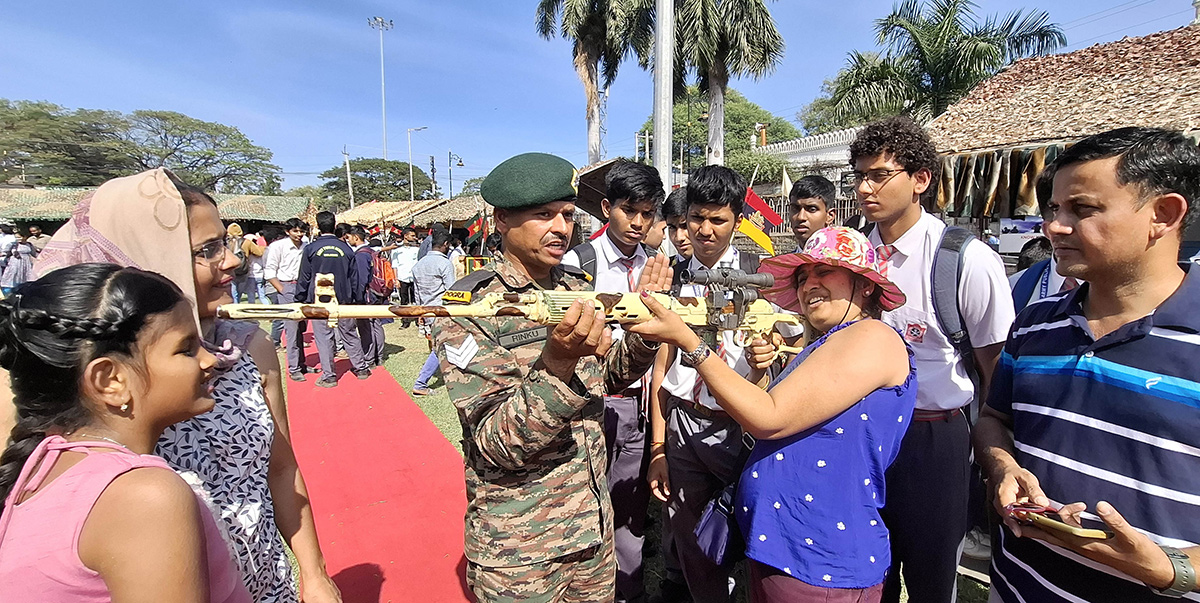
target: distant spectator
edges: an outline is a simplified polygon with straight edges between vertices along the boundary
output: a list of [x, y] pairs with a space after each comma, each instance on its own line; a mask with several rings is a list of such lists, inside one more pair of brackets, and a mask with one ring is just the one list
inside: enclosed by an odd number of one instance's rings
[[796, 252], [802, 250], [809, 237], [818, 230], [834, 225], [836, 221], [836, 212], [833, 208], [836, 190], [834, 184], [824, 177], [817, 175], [808, 175], [796, 181], [788, 195], [789, 203], [789, 223], [797, 244]]
[[28, 227], [29, 236], [26, 240], [34, 247], [35, 255], [41, 252], [44, 247], [49, 243], [52, 237], [43, 233], [41, 228], [38, 224], [33, 224]]
[[[391, 250], [391, 261], [398, 281], [397, 294], [401, 304], [408, 305], [415, 304], [413, 276], [413, 268], [418, 260], [419, 249], [414, 229], [406, 229], [398, 246]], [[412, 319], [405, 318], [401, 321], [401, 325], [406, 328], [411, 325]]]
[[687, 229], [687, 194], [686, 187], [681, 187], [672, 191], [665, 199], [661, 210], [667, 226], [667, 233], [673, 246], [676, 250], [676, 256], [670, 260], [672, 266], [684, 264], [692, 258], [692, 248]]
[[[320, 274], [332, 274], [334, 294], [339, 304], [354, 304], [360, 301], [360, 288], [353, 250], [334, 233], [341, 226], [346, 226], [345, 233], [349, 233], [348, 225], [335, 225], [335, 215], [330, 212], [325, 211], [317, 213], [317, 224], [321, 234], [304, 248], [300, 266], [300, 274], [295, 287], [294, 302], [312, 304], [316, 298], [316, 277]], [[314, 320], [312, 324], [320, 362], [327, 372], [315, 384], [321, 387], [335, 387], [338, 381], [334, 366], [335, 340], [334, 329], [324, 320]], [[370, 377], [371, 370], [364, 356], [354, 319], [341, 319], [336, 321], [336, 330], [344, 345], [356, 377], [366, 379]]]
[[35, 254], [34, 247], [28, 242], [21, 239], [18, 234], [16, 242], [8, 247], [6, 261], [0, 279], [0, 291], [6, 297], [10, 295], [13, 289], [27, 281], [33, 279], [33, 258]]
[[1024, 270], [1037, 263], [1051, 258], [1053, 250], [1049, 239], [1045, 236], [1041, 236], [1028, 241], [1023, 245], [1018, 257], [1018, 261], [1016, 267], [1018, 271]]
[[[456, 280], [454, 269], [446, 255], [449, 249], [449, 234], [443, 229], [433, 229], [431, 251], [414, 266], [413, 271], [415, 294], [419, 305], [442, 305], [441, 296]], [[429, 395], [428, 382], [435, 373], [439, 365], [436, 355], [431, 351], [419, 373], [412, 391], [413, 395], [420, 396]], [[423, 319], [421, 326], [422, 334], [428, 334], [433, 319]]]
[[485, 249], [488, 257], [492, 256], [500, 251], [502, 236], [498, 233], [493, 233], [487, 236], [485, 243]]
[[[365, 304], [384, 304], [388, 301], [376, 295], [370, 288], [375, 261], [378, 255], [366, 242], [368, 234], [362, 226], [354, 226], [348, 236], [350, 246], [354, 249], [355, 266], [359, 287], [359, 300]], [[384, 346], [384, 334], [381, 318], [359, 319], [354, 320], [365, 359], [369, 365], [382, 366], [382, 354]]]

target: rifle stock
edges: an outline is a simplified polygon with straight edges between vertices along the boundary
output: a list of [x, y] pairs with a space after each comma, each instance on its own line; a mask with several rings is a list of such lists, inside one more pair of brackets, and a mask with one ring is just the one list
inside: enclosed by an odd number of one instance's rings
[[[479, 296], [470, 303], [443, 306], [367, 305], [343, 305], [332, 303], [263, 305], [257, 304], [231, 304], [219, 306], [217, 313], [219, 318], [258, 320], [328, 320], [333, 323], [340, 319], [459, 317], [477, 318], [505, 316], [521, 316], [543, 324], [558, 324], [575, 299], [589, 300], [595, 309], [604, 312], [607, 322], [624, 325], [642, 323], [654, 317], [636, 292], [623, 294], [567, 291], [540, 291], [526, 293], [490, 293]], [[736, 313], [733, 302], [719, 308], [710, 308], [705, 298], [684, 297], [678, 298], [656, 293], [650, 295], [681, 317], [686, 324], [697, 330], [726, 330], [714, 325], [714, 317]], [[758, 337], [768, 338], [776, 323], [799, 325], [798, 316], [779, 313], [765, 300], [755, 300], [747, 305], [735, 329], [743, 338]], [[795, 352], [799, 349], [781, 348], [781, 351]]]

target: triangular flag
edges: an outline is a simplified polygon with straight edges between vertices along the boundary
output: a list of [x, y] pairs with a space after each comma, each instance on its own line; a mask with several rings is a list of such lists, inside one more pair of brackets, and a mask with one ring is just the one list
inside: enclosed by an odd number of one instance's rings
[[607, 229], [609, 224], [606, 222], [604, 225], [589, 237], [589, 242], [597, 239], [605, 233]]
[[747, 206], [761, 213], [766, 220], [771, 224], [777, 226], [783, 223], [783, 219], [764, 201], [748, 186], [745, 201]]
[[784, 167], [782, 171], [782, 195], [785, 197], [790, 197], [790, 193], [793, 187], [793, 183], [788, 174], [786, 167]]
[[750, 219], [742, 219], [738, 228], [738, 231], [746, 235], [771, 255], [774, 256], [775, 252], [770, 237], [762, 230], [755, 226]]

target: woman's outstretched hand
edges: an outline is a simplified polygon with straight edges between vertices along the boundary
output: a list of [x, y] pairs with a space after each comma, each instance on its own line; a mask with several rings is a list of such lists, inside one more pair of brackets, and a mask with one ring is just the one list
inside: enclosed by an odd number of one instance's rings
[[654, 316], [651, 320], [626, 327], [628, 331], [636, 333], [645, 339], [669, 344], [688, 350], [694, 349], [699, 344], [699, 338], [678, 315], [663, 305], [647, 293], [643, 292], [640, 298]]

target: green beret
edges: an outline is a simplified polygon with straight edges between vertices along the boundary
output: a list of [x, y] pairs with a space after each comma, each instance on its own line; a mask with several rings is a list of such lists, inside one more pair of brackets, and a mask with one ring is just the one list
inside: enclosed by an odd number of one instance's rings
[[494, 207], [510, 209], [541, 205], [560, 200], [576, 198], [577, 192], [575, 180], [577, 173], [571, 163], [564, 159], [553, 155], [541, 153], [526, 153], [506, 160], [491, 171], [480, 186], [480, 193], [486, 202]]

